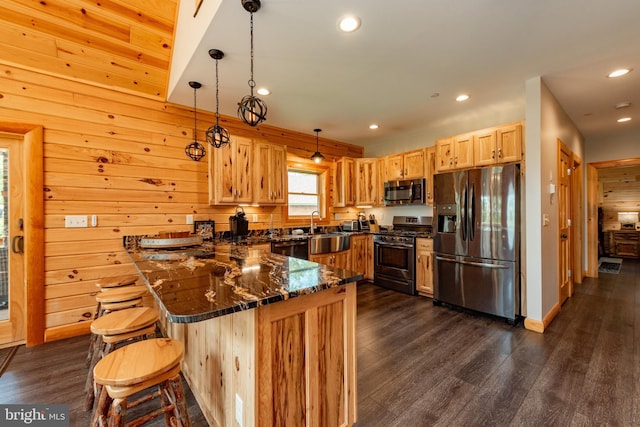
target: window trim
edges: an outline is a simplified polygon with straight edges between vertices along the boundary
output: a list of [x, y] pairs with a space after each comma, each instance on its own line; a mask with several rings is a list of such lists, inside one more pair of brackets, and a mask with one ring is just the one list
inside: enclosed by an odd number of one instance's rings
[[[315, 224], [327, 225], [330, 223], [329, 218], [329, 177], [333, 166], [326, 161], [318, 165], [310, 160], [305, 160], [297, 158], [292, 158], [287, 160], [287, 187], [288, 189], [288, 174], [289, 170], [311, 173], [316, 173], [320, 181], [319, 188], [319, 202], [320, 208], [319, 210], [322, 220], [315, 219]], [[289, 216], [287, 203], [283, 210], [283, 225], [298, 225], [309, 226], [310, 218], [306, 216]], [[289, 192], [287, 189], [287, 201]]]

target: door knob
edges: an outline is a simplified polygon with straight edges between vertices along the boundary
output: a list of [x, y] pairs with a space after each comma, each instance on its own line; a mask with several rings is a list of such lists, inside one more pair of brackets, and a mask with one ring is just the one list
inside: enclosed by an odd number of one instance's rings
[[568, 235], [564, 233], [559, 236], [563, 239], [567, 239], [568, 237]]

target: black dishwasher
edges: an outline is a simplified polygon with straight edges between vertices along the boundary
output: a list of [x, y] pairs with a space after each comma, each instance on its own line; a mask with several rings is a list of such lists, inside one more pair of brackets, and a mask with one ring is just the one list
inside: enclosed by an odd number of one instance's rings
[[291, 240], [275, 242], [271, 242], [271, 252], [274, 253], [306, 260], [308, 259], [308, 239], [299, 239], [297, 240]]

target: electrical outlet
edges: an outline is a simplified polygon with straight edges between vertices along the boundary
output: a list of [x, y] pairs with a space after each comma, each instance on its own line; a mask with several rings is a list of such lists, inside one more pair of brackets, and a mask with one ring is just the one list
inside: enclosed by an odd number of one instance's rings
[[235, 417], [240, 427], [242, 427], [243, 414], [243, 410], [242, 406], [243, 404], [242, 400], [238, 394], [236, 392], [235, 397], [236, 401], [235, 408]]
[[252, 216], [252, 220], [253, 222], [257, 222], [258, 220], [258, 214], [253, 214]]
[[193, 216], [193, 215], [188, 214], [190, 215], [186, 215], [186, 224], [188, 225], [193, 224], [194, 219]]
[[68, 228], [81, 228], [88, 227], [88, 217], [85, 215], [78, 215], [76, 216], [69, 215], [65, 216], [65, 227]]

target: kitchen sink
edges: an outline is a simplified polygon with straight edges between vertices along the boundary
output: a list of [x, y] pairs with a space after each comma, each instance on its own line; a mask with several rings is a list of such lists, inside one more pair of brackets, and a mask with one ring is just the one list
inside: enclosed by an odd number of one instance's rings
[[350, 249], [350, 235], [347, 233], [328, 233], [324, 234], [315, 234], [310, 236], [309, 245], [310, 254], [321, 254], [338, 252]]

